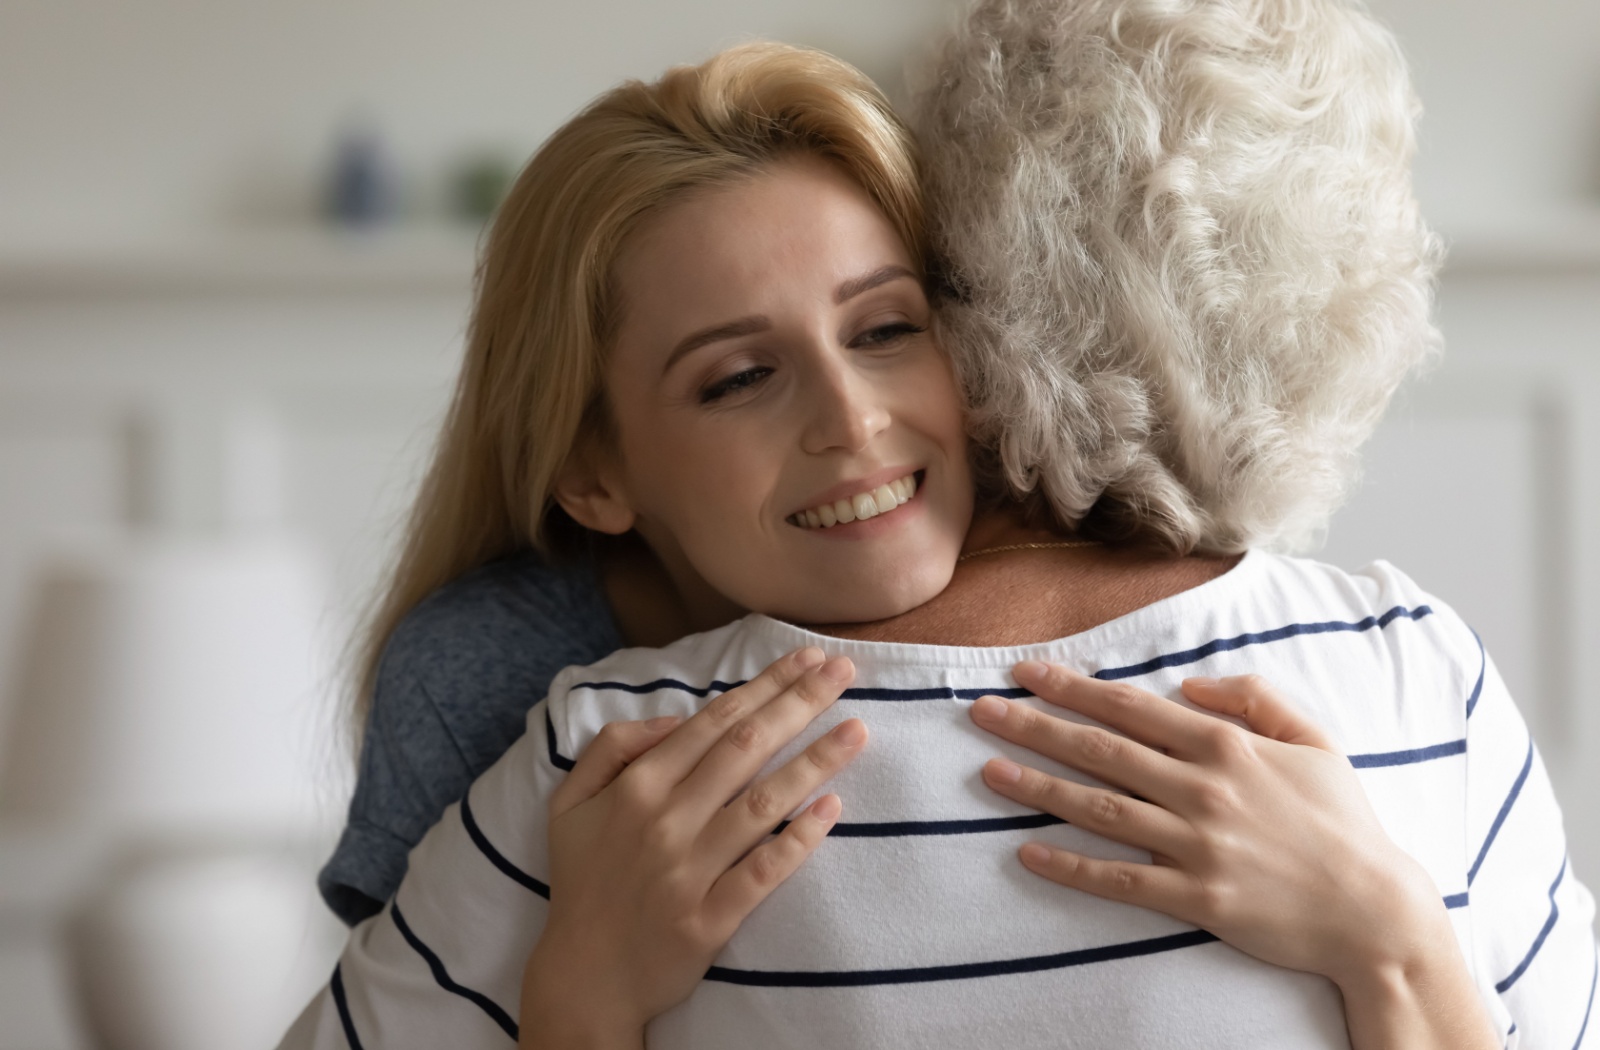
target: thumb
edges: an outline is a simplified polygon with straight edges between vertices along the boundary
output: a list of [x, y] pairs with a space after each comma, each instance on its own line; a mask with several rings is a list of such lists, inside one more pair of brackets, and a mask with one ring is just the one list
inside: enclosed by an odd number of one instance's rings
[[1317, 725], [1305, 717], [1275, 688], [1262, 677], [1251, 674], [1212, 679], [1208, 678], [1187, 678], [1181, 684], [1182, 695], [1203, 708], [1241, 718], [1254, 733], [1282, 742], [1314, 747], [1337, 754], [1338, 750]]
[[612, 783], [628, 765], [664, 739], [682, 720], [677, 716], [663, 716], [645, 721], [619, 721], [606, 724], [577, 759], [571, 771], [551, 797], [550, 810], [552, 817], [560, 815], [592, 798]]

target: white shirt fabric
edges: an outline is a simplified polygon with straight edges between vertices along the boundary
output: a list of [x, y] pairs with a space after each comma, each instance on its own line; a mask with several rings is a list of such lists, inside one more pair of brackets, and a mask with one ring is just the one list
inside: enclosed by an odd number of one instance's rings
[[1259, 673], [1293, 697], [1351, 759], [1389, 835], [1430, 871], [1508, 1047], [1566, 1050], [1589, 1045], [1597, 966], [1592, 899], [1569, 869], [1559, 810], [1528, 730], [1475, 634], [1448, 608], [1382, 561], [1355, 575], [1315, 562], [1252, 552], [1224, 576], [1080, 634], [1037, 645], [977, 648], [863, 642], [824, 637], [758, 614], [659, 650], [625, 649], [591, 666], [564, 670], [529, 716], [528, 731], [422, 841], [392, 905], [355, 929], [332, 980], [286, 1036], [284, 1048], [509, 1048], [525, 1019], [517, 1016], [521, 972], [548, 908], [546, 802], [572, 761], [607, 721], [690, 713], [787, 652], [809, 643], [856, 662], [856, 684], [771, 764], [776, 766], [840, 721], [858, 715], [871, 727], [867, 751], [828, 785], [845, 803], [833, 836], [747, 920], [690, 999], [649, 1025], [651, 1048], [1004, 1047], [1347, 1048], [1340, 995], [1326, 979], [1266, 965], [1170, 917], [1072, 892], [1025, 871], [1015, 850], [1034, 838], [1100, 857], [1149, 857], [1006, 801], [981, 784], [980, 767], [996, 754], [1063, 776], [1088, 779], [975, 728], [966, 709], [976, 696], [1000, 692], [1065, 715], [1017, 687], [1008, 670], [1021, 659], [1044, 659], [1133, 684], [1179, 702], [1182, 677]]

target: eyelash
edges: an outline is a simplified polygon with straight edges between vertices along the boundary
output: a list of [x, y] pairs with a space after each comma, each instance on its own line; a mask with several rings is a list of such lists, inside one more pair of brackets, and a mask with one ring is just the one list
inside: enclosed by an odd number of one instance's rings
[[[731, 394], [750, 388], [772, 372], [771, 368], [763, 366], [741, 370], [711, 384], [700, 391], [698, 400], [701, 405], [713, 403]], [[902, 338], [926, 332], [926, 327], [906, 322], [896, 322], [870, 329], [850, 344], [854, 348], [878, 349], [889, 345]]]

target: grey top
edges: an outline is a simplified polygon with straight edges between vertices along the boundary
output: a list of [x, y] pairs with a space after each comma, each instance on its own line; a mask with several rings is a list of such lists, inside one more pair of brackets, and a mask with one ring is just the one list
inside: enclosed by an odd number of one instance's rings
[[531, 553], [513, 556], [479, 568], [434, 592], [407, 615], [392, 635], [380, 659], [371, 714], [362, 740], [357, 781], [345, 829], [317, 881], [324, 900], [341, 919], [352, 925], [379, 911], [406, 873], [408, 853], [450, 805], [523, 734], [526, 711], [545, 696], [554, 674], [567, 665], [592, 663], [624, 646], [591, 563], [548, 565]]

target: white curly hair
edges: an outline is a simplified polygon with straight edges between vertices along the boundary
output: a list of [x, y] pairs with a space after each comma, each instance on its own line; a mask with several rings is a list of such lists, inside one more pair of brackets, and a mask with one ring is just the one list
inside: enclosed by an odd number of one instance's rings
[[969, 400], [971, 426], [996, 486], [1048, 508], [1060, 524], [1104, 539], [1153, 543], [1174, 551], [1236, 552], [1255, 545], [1295, 551], [1314, 544], [1355, 478], [1358, 453], [1402, 379], [1438, 353], [1441, 343], [1429, 316], [1440, 247], [1419, 216], [1409, 177], [1418, 105], [1396, 40], [1359, 7], [1336, 0], [982, 0], [945, 44], [913, 98], [914, 120], [925, 151], [933, 250], [953, 289], [940, 323]]

